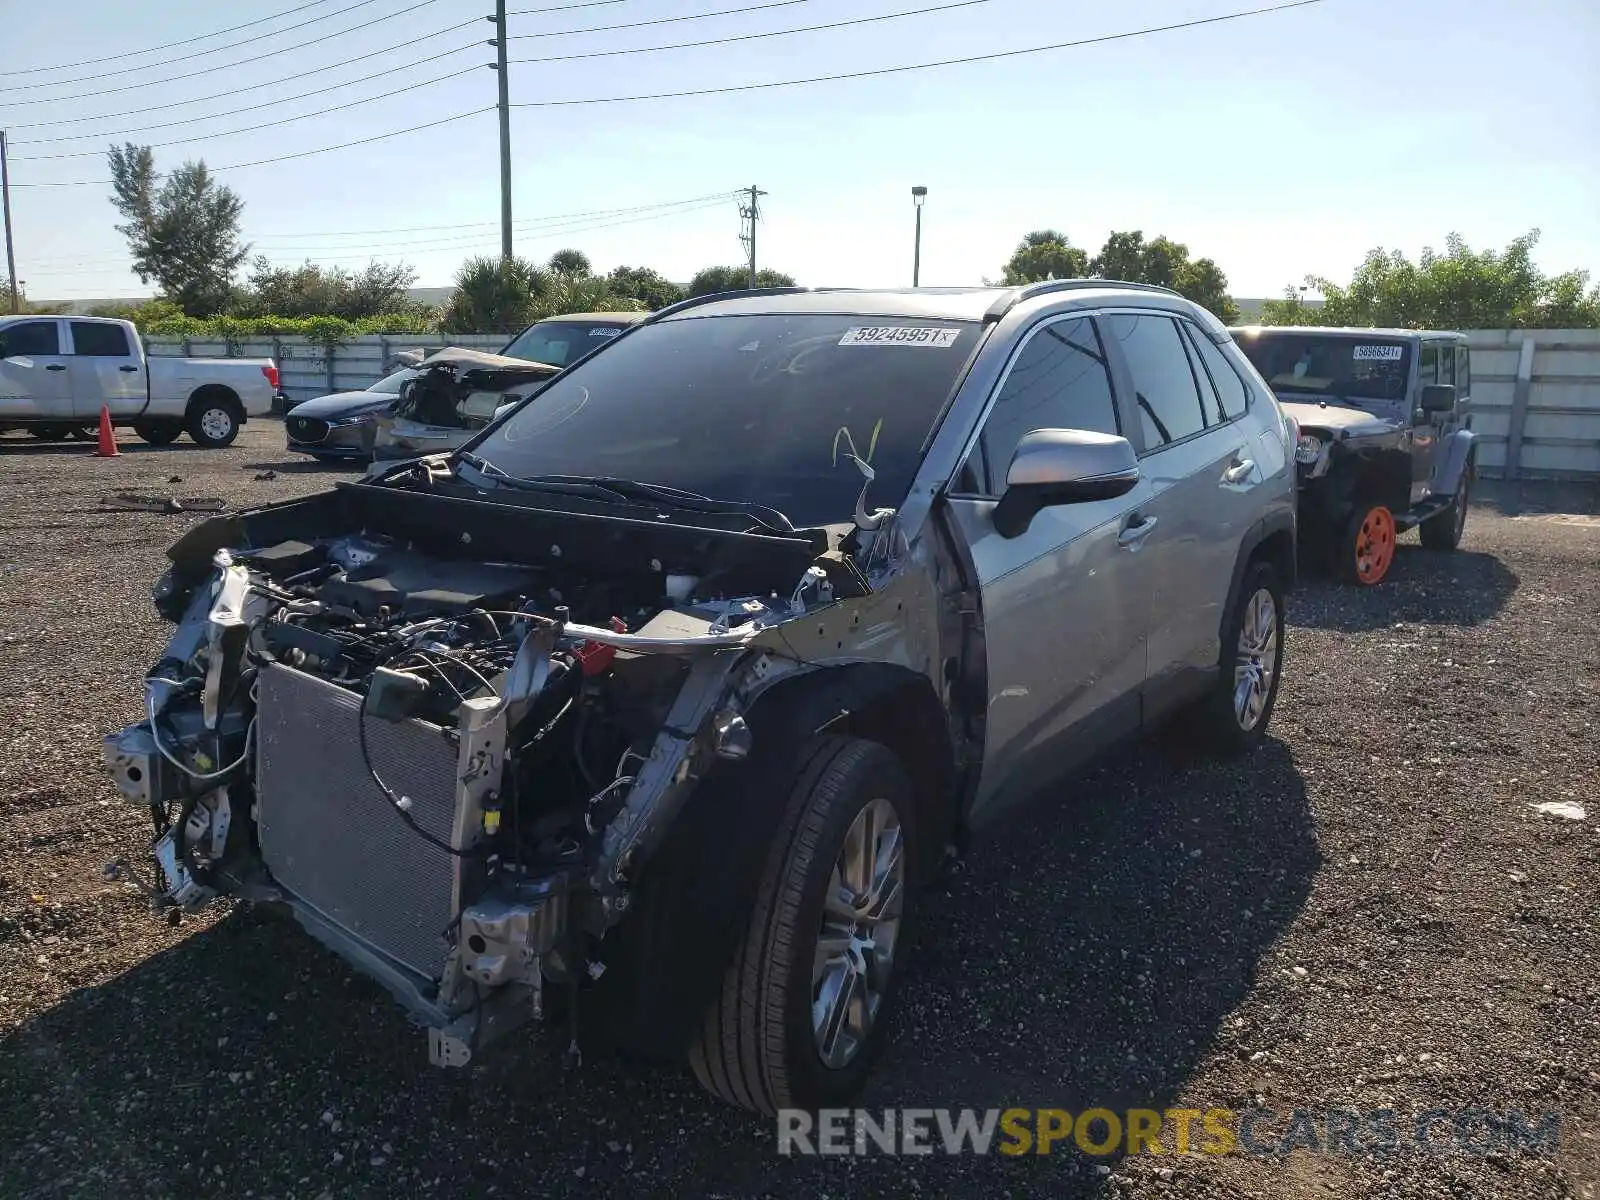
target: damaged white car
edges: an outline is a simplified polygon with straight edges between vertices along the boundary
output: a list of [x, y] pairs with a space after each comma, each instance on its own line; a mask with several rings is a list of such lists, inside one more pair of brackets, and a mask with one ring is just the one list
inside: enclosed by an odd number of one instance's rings
[[[551, 1024], [570, 1050], [606, 1044], [683, 1058], [719, 1097], [760, 1111], [848, 1102], [882, 1044], [921, 882], [968, 830], [1159, 715], [1187, 705], [1226, 748], [1248, 748], [1262, 738], [1277, 689], [1283, 592], [1294, 575], [1293, 447], [1274, 401], [1213, 317], [1172, 293], [1087, 280], [1017, 288], [927, 292], [773, 291], [684, 301], [629, 328], [456, 452], [388, 466], [323, 493], [205, 522], [177, 541], [153, 598], [177, 630], [148, 676], [145, 719], [105, 740], [109, 772], [154, 819], [154, 905], [181, 913], [225, 895], [278, 908], [393, 994], [426, 1030], [434, 1062], [459, 1066], [523, 1021]], [[1197, 433], [1161, 440], [1176, 424], [1190, 401]]]

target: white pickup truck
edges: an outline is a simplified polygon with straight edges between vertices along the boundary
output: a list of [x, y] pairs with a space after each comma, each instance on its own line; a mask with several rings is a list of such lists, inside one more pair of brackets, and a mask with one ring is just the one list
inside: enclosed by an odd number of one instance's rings
[[32, 315], [0, 317], [0, 432], [21, 427], [41, 437], [57, 438], [96, 426], [103, 405], [116, 425], [131, 426], [146, 443], [166, 446], [185, 431], [201, 446], [217, 448], [231, 444], [248, 417], [267, 414], [279, 392], [279, 370], [271, 359], [206, 359], [147, 356], [135, 325], [128, 321], [89, 317]]

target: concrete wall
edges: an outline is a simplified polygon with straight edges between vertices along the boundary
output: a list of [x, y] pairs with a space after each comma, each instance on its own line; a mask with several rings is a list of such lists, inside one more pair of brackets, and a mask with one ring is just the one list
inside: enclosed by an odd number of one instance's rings
[[1486, 476], [1506, 478], [1600, 478], [1600, 329], [1473, 331], [1468, 334], [1471, 357], [1473, 430], [1480, 435], [1479, 468]]
[[[1487, 330], [1470, 332], [1473, 428], [1481, 437], [1478, 466], [1487, 477], [1600, 478], [1600, 329], [1576, 330]], [[366, 335], [336, 349], [332, 356], [300, 337], [250, 339], [233, 344], [155, 336], [146, 339], [152, 355], [273, 357], [281, 367], [283, 388], [294, 403], [337, 391], [362, 389], [383, 376], [398, 351], [451, 344], [494, 352], [506, 345], [507, 335]]]

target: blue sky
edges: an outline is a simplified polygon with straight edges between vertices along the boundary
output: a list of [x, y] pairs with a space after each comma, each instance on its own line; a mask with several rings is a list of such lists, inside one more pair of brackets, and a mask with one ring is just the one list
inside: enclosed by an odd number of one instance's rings
[[[1527, 0], [1513, 7], [1471, 0], [1327, 0], [1307, 8], [1057, 52], [866, 79], [693, 98], [514, 110], [512, 140], [517, 252], [537, 259], [570, 244], [602, 267], [648, 264], [679, 280], [705, 265], [740, 261], [739, 218], [733, 198], [661, 212], [617, 213], [759, 185], [766, 191], [757, 257], [809, 284], [896, 285], [910, 283], [913, 184], [925, 185], [922, 283], [967, 284], [995, 276], [1022, 232], [1049, 225], [1093, 251], [1113, 228], [1165, 234], [1218, 261], [1237, 296], [1274, 295], [1309, 272], [1344, 279], [1372, 245], [1415, 251], [1458, 230], [1477, 248], [1541, 227], [1538, 259], [1547, 269], [1600, 268], [1600, 10], [1593, 0]], [[295, 8], [298, 0], [243, 0], [226, 6], [192, 0], [81, 0], [71, 5], [7, 5], [0, 71], [0, 124], [10, 128], [18, 273], [34, 299], [139, 295], [104, 186], [42, 187], [43, 182], [103, 180], [108, 142], [198, 139], [156, 150], [158, 167], [200, 156], [217, 168], [371, 137], [492, 105], [496, 81], [488, 68], [343, 111], [246, 134], [223, 133], [371, 96], [490, 61], [490, 0], [429, 0], [409, 12], [300, 50], [269, 52], [408, 8], [418, 0], [380, 0], [304, 26], [355, 1], [327, 0], [290, 16], [158, 53], [26, 75], [18, 72], [169, 43]], [[465, 255], [498, 251], [498, 137], [492, 111], [419, 133], [220, 174], [245, 199], [245, 236], [276, 261], [406, 259], [424, 284], [446, 284]], [[983, 0], [938, 13], [733, 44], [512, 66], [512, 102], [584, 99], [797, 79], [1083, 39], [1233, 12], [1272, 0]], [[780, 30], [946, 4], [952, 0], [797, 0], [762, 10], [631, 29], [514, 39], [512, 58], [589, 54]], [[535, 35], [745, 7], [761, 0], [613, 0], [511, 19], [512, 34]], [[575, 0], [511, 0], [511, 10], [574, 4]], [[334, 68], [339, 60], [396, 46], [361, 63]]]

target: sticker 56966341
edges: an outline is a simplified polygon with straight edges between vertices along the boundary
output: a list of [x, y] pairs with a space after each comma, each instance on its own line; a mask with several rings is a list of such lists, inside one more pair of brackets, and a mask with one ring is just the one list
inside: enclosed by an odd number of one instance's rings
[[960, 332], [958, 328], [877, 326], [873, 327], [853, 327], [847, 330], [838, 342], [839, 346], [888, 345], [897, 345], [945, 348], [954, 344]]
[[1403, 347], [1399, 345], [1387, 344], [1359, 344], [1353, 347], [1353, 361], [1397, 361], [1401, 359], [1403, 354]]

